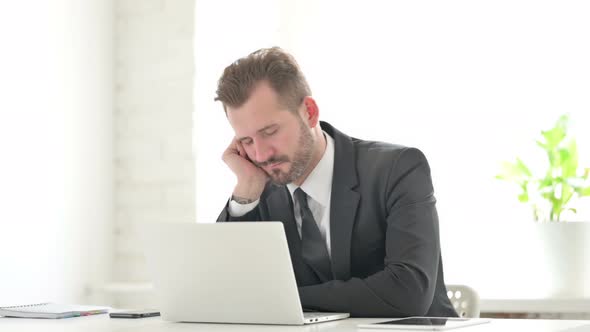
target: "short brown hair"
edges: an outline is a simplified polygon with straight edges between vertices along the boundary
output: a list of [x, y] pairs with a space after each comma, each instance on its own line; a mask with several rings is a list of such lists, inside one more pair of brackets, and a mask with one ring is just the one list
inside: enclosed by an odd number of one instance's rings
[[221, 101], [226, 111], [228, 106], [233, 107], [238, 107], [244, 104], [250, 96], [257, 83], [266, 80], [280, 97], [280, 102], [291, 111], [296, 111], [304, 97], [312, 95], [309, 86], [294, 57], [277, 46], [258, 50], [234, 62], [225, 69], [218, 82], [216, 101]]

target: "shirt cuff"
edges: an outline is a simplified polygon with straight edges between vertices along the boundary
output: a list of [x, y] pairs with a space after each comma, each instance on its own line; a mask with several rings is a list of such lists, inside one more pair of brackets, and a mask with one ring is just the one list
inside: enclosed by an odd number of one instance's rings
[[254, 209], [259, 203], [259, 199], [258, 199], [251, 203], [245, 204], [241, 204], [230, 198], [230, 201], [228, 207], [228, 211], [231, 217], [240, 217], [246, 214]]

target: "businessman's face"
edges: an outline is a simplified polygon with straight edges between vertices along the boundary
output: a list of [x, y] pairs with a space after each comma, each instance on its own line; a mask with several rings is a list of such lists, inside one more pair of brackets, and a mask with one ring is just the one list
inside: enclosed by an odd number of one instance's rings
[[238, 139], [242, 144], [250, 160], [265, 171], [274, 183], [282, 185], [296, 181], [304, 174], [309, 166], [313, 155], [314, 139], [310, 129], [303, 119], [305, 108], [302, 103], [297, 113], [291, 112], [279, 103], [279, 95], [265, 82], [261, 82], [254, 90], [244, 105], [236, 108], [227, 107], [227, 117]]

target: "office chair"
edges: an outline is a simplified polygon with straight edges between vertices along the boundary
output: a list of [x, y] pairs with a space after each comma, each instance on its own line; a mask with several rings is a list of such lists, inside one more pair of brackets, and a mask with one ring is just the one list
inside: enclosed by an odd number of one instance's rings
[[449, 298], [459, 317], [470, 318], [478, 318], [480, 315], [480, 304], [479, 297], [476, 291], [472, 288], [465, 285], [446, 285], [447, 290], [447, 294]]

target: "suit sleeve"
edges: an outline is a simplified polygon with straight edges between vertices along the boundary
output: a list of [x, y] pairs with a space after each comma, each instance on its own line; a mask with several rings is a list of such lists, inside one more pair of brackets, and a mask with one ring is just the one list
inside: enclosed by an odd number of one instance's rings
[[383, 269], [365, 278], [353, 278], [344, 281], [336, 280], [321, 284], [298, 288], [303, 306], [320, 310], [339, 312], [348, 312], [357, 317], [391, 317], [424, 316], [431, 306], [435, 292], [440, 253], [440, 246], [438, 228], [438, 218], [435, 207], [435, 201], [429, 166], [425, 157], [419, 150], [408, 148], [402, 152], [397, 162], [390, 168], [385, 189], [385, 203], [388, 212], [386, 218], [386, 236], [384, 265]]

